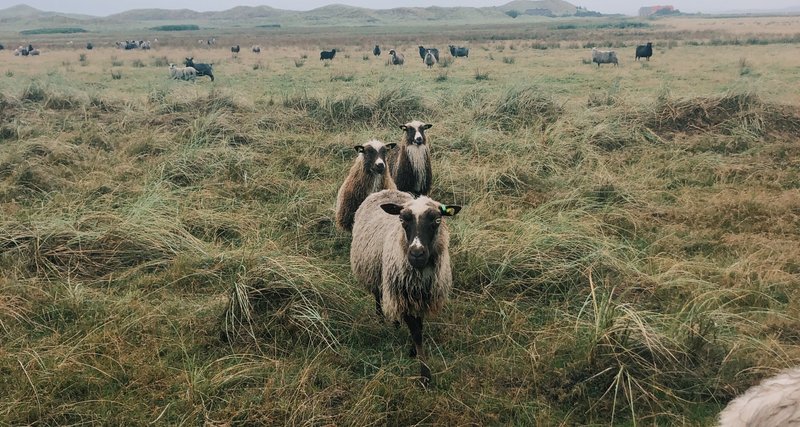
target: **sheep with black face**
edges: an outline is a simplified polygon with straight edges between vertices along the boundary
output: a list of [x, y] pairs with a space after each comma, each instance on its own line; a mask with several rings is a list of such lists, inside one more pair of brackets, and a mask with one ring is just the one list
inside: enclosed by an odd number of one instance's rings
[[430, 154], [427, 138], [425, 131], [433, 126], [416, 120], [399, 126], [404, 132], [404, 136], [398, 152], [392, 162], [392, 177], [399, 190], [409, 192], [415, 195], [426, 195], [430, 191], [432, 180], [432, 172]]
[[368, 195], [384, 189], [397, 189], [389, 173], [386, 161], [387, 152], [397, 145], [393, 143], [386, 144], [377, 140], [372, 140], [363, 145], [358, 145], [354, 147], [358, 155], [345, 180], [338, 190], [335, 209], [335, 223], [338, 228], [345, 231], [352, 231], [356, 211]]
[[449, 231], [442, 217], [456, 215], [461, 210], [460, 206], [446, 206], [425, 196], [415, 199], [407, 193], [394, 190], [384, 190], [368, 196], [356, 212], [350, 256], [352, 270], [355, 277], [375, 297], [377, 314], [389, 321], [398, 322], [402, 320], [408, 327], [412, 338], [411, 357], [417, 357], [420, 362], [420, 375], [426, 383], [431, 377], [422, 341], [423, 318], [439, 312], [447, 300], [452, 287], [452, 276], [449, 252]]

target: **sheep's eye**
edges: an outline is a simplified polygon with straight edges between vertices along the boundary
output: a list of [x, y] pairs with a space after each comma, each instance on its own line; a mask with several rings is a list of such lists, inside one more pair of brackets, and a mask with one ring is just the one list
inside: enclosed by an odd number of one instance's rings
[[435, 227], [440, 225], [442, 221], [441, 217], [437, 217], [432, 224], [433, 224], [434, 228]]

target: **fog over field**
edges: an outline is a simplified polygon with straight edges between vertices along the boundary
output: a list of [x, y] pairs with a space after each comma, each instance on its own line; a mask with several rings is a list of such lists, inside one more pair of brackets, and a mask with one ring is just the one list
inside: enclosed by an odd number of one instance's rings
[[[322, 0], [303, 0], [297, 1], [285, 0], [263, 1], [243, 0], [232, 2], [224, 2], [209, 0], [175, 0], [168, 3], [155, 0], [143, 0], [135, 2], [108, 2], [88, 1], [66, 2], [54, 0], [29, 0], [25, 4], [43, 10], [70, 13], [78, 13], [102, 16], [122, 12], [127, 10], [147, 8], [190, 9], [198, 11], [214, 11], [223, 10], [237, 6], [255, 6], [266, 5], [275, 8], [293, 10], [308, 10], [332, 4], [341, 4], [376, 9], [403, 7], [424, 7], [435, 6], [448, 7], [465, 6], [478, 7], [499, 6], [508, 2], [504, 0], [403, 0], [399, 1], [389, 0], [344, 0], [340, 1]], [[796, 0], [770, 0], [755, 2], [748, 0], [732, 0], [723, 2], [715, 0], [683, 0], [667, 2], [659, 1], [655, 2], [623, 0], [583, 0], [574, 4], [593, 10], [608, 14], [615, 13], [635, 15], [641, 6], [655, 4], [671, 4], [682, 11], [693, 13], [699, 12], [707, 13], [754, 9], [764, 10], [781, 9], [800, 6]], [[18, 3], [14, 0], [2, 0], [0, 4], [0, 8], [10, 7]]]

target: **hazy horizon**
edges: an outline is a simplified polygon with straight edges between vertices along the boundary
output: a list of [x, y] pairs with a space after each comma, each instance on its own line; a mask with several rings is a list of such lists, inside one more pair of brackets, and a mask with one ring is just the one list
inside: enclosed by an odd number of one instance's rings
[[[297, 10], [308, 10], [332, 4], [338, 4], [375, 9], [387, 9], [399, 7], [427, 7], [431, 6], [452, 7], [459, 6], [478, 7], [499, 6], [507, 3], [511, 0], [403, 0], [397, 1], [381, 0], [275, 0], [267, 2], [255, 0], [226, 1], [202, 0], [172, 0], [168, 2], [153, 0], [138, 0], [134, 2], [65, 1], [53, 0], [29, 0], [24, 2], [4, 0], [0, 0], [0, 9], [22, 4], [46, 11], [83, 14], [97, 16], [105, 16], [134, 9], [158, 8], [163, 9], [189, 9], [202, 12], [226, 10], [238, 6], [270, 6], [278, 9]], [[762, 10], [783, 9], [791, 7], [800, 7], [800, 0], [763, 0], [754, 5], [752, 0], [730, 0], [723, 2], [715, 0], [642, 1], [620, 0], [577, 0], [570, 3], [603, 13], [618, 13], [635, 16], [640, 6], [659, 4], [670, 4], [684, 12], [691, 13], [701, 12], [706, 13], [753, 9]]]

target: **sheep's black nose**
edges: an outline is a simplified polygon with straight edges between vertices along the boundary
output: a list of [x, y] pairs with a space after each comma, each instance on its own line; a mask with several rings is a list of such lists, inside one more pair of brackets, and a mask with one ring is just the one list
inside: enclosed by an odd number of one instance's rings
[[420, 246], [421, 247], [413, 247], [409, 248], [409, 255], [415, 258], [422, 258], [424, 255], [424, 248]]
[[377, 172], [379, 173], [383, 173], [385, 169], [385, 164], [383, 163], [379, 163], [381, 164], [376, 164], [374, 167]]
[[418, 145], [423, 143], [423, 139], [422, 137], [419, 137], [415, 138], [415, 143], [418, 144]]

